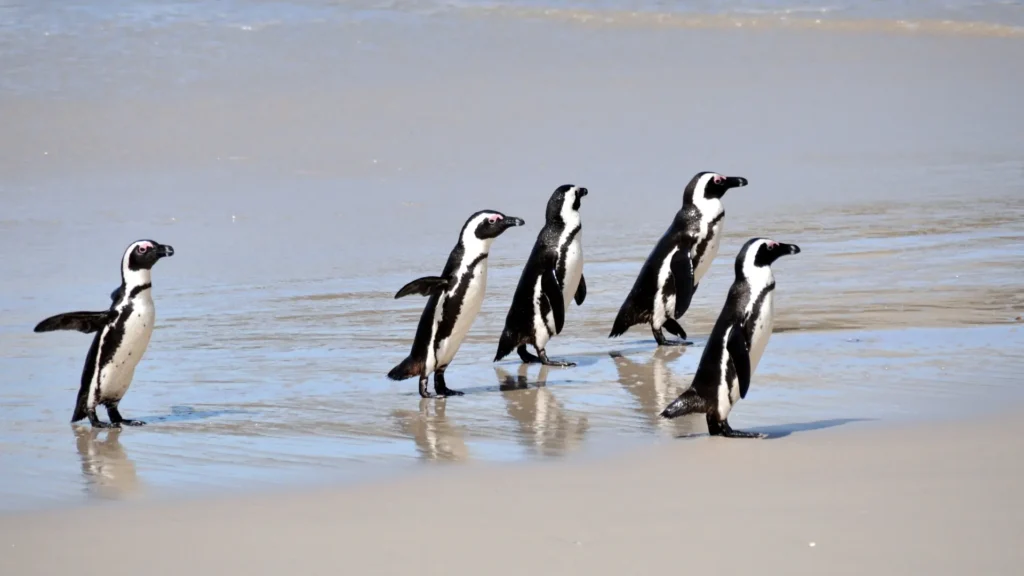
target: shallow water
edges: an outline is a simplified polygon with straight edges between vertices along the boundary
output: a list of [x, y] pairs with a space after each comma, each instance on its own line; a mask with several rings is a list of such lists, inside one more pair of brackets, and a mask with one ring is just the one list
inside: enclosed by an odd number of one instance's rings
[[[142, 14], [144, 26], [100, 25], [34, 43], [23, 40], [61, 12], [33, 4], [37, 18], [6, 29], [0, 82], [0, 247], [0, 509], [15, 509], [119, 498], [363, 479], [407, 471], [419, 461], [518, 460], [599, 453], [703, 431], [700, 421], [662, 422], [655, 414], [688, 383], [732, 277], [732, 260], [743, 241], [758, 234], [801, 245], [802, 254], [777, 262], [777, 331], [732, 424], [786, 435], [862, 421], [894, 421], [992, 409], [1021, 399], [1024, 228], [1024, 123], [1017, 100], [1024, 74], [1024, 44], [1016, 39], [762, 30], [758, 31], [569, 26], [563, 20], [403, 12], [400, 18], [274, 20], [275, 26], [242, 30], [218, 23], [260, 20], [263, 10], [329, 10], [323, 4], [231, 3], [250, 19], [216, 18], [191, 3], [175, 4], [187, 22]], [[154, 272], [158, 327], [122, 409], [150, 426], [100, 433], [68, 425], [88, 336], [75, 333], [32, 334], [31, 326], [52, 313], [106, 306], [123, 246], [145, 236], [177, 248]], [[685, 181], [702, 168], [748, 177], [751, 185], [727, 194], [723, 248], [683, 322], [694, 346], [655, 352], [650, 333], [639, 326], [614, 341], [605, 335], [642, 262], [678, 207]], [[495, 241], [484, 308], [447, 375], [464, 398], [422, 401], [413, 381], [391, 382], [383, 375], [407, 353], [424, 300], [392, 298], [405, 281], [439, 272], [466, 216], [481, 208], [496, 208], [528, 222]], [[519, 271], [541, 225], [545, 201], [556, 185], [570, 181], [591, 189], [582, 207], [588, 298], [573, 308], [548, 353], [579, 362], [577, 368], [543, 370], [490, 362]]]

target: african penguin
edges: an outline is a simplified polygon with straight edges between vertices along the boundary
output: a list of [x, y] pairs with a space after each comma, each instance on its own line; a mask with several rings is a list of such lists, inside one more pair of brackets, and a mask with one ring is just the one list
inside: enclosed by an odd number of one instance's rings
[[745, 243], [735, 260], [735, 279], [728, 294], [726, 302], [712, 330], [690, 387], [664, 409], [661, 415], [666, 418], [674, 418], [692, 413], [705, 413], [710, 434], [736, 438], [763, 438], [764, 434], [736, 431], [729, 426], [727, 418], [734, 404], [746, 396], [752, 374], [756, 369], [772, 331], [774, 311], [773, 295], [775, 283], [771, 265], [779, 257], [801, 253], [797, 245], [780, 243], [764, 238], [752, 238]]
[[462, 395], [462, 392], [447, 388], [444, 379], [444, 372], [456, 353], [480, 309], [486, 288], [488, 251], [495, 238], [511, 227], [524, 225], [523, 219], [504, 215], [497, 211], [485, 210], [471, 215], [461, 230], [459, 240], [451, 252], [441, 275], [416, 279], [402, 287], [395, 295], [396, 299], [413, 293], [429, 297], [420, 319], [409, 356], [387, 373], [391, 380], [402, 380], [419, 375], [419, 394], [425, 398], [432, 397], [427, 388], [428, 376], [434, 372], [434, 391], [441, 396]]
[[[570, 303], [574, 298], [578, 306], [582, 304], [586, 296], [586, 285], [582, 270], [583, 264], [581, 221], [579, 211], [582, 198], [588, 194], [587, 188], [567, 184], [558, 187], [552, 194], [547, 204], [545, 225], [541, 230], [522, 273], [507, 316], [494, 361], [500, 360], [516, 349], [523, 362], [557, 366], [575, 366], [570, 362], [549, 360], [544, 347], [551, 337], [561, 332]], [[534, 356], [527, 351], [526, 344], [534, 345], [539, 356]]]
[[729, 188], [746, 186], [747, 179], [739, 177], [726, 177], [713, 172], [700, 172], [693, 177], [684, 190], [683, 204], [669, 228], [647, 258], [629, 294], [621, 307], [609, 337], [618, 337], [635, 324], [650, 323], [657, 345], [681, 344], [668, 342], [663, 335], [662, 327], [685, 341], [686, 333], [677, 321], [687, 310], [694, 292], [718, 252], [725, 210], [720, 199]]
[[[101, 428], [144, 425], [143, 421], [124, 419], [118, 411], [118, 405], [131, 384], [135, 369], [147, 348], [154, 328], [155, 310], [151, 292], [151, 268], [159, 259], [174, 255], [173, 247], [150, 240], [140, 240], [129, 245], [121, 260], [121, 286], [111, 294], [112, 302], [108, 310], [95, 312], [81, 311], [55, 315], [40, 322], [33, 330], [38, 333], [59, 330], [75, 330], [85, 333], [96, 333], [85, 360], [77, 401], [71, 421], [76, 422], [88, 417], [92, 426]], [[109, 424], [100, 421], [95, 413], [98, 405], [105, 406], [110, 420]]]

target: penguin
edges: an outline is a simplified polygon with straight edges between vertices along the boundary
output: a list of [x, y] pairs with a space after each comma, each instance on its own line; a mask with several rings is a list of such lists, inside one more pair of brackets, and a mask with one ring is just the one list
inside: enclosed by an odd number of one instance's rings
[[[71, 420], [72, 424], [87, 417], [94, 428], [119, 428], [123, 425], [140, 426], [146, 422], [122, 418], [117, 406], [126, 393], [132, 381], [135, 370], [150, 342], [155, 320], [155, 309], [152, 297], [151, 270], [158, 260], [174, 255], [173, 247], [150, 240], [139, 240], [128, 246], [121, 259], [121, 284], [111, 295], [112, 301], [107, 311], [82, 311], [59, 314], [45, 319], [35, 326], [34, 332], [38, 333], [59, 330], [74, 330], [85, 333], [96, 333], [86, 357], [76, 404]], [[95, 409], [100, 405], [105, 406], [111, 423], [100, 422]]]
[[800, 254], [800, 248], [793, 244], [780, 243], [766, 238], [752, 238], [745, 243], [735, 260], [735, 279], [730, 289], [724, 306], [711, 333], [690, 387], [661, 412], [661, 416], [670, 419], [693, 413], [705, 413], [710, 435], [737, 438], [765, 438], [764, 434], [733, 430], [726, 420], [734, 404], [746, 396], [751, 378], [762, 356], [773, 328], [775, 281], [771, 266], [781, 256]]
[[[551, 337], [562, 331], [566, 314], [572, 301], [581, 306], [586, 296], [586, 284], [583, 273], [582, 231], [579, 211], [582, 198], [588, 194], [587, 188], [566, 184], [555, 189], [547, 203], [545, 224], [539, 233], [532, 251], [522, 272], [507, 316], [494, 361], [502, 359], [515, 348], [523, 362], [566, 367], [576, 365], [571, 362], [549, 360], [544, 347]], [[539, 356], [534, 356], [527, 351], [526, 344], [533, 344]]]
[[485, 210], [474, 213], [467, 220], [440, 276], [423, 277], [409, 282], [395, 294], [396, 299], [413, 294], [428, 296], [427, 303], [420, 318], [410, 354], [387, 374], [390, 379], [399, 381], [419, 375], [419, 392], [422, 398], [432, 397], [427, 388], [428, 376], [433, 373], [435, 393], [444, 397], [464, 394], [445, 385], [444, 372], [454, 357], [480, 309], [486, 288], [488, 251], [495, 238], [509, 228], [526, 224], [522, 219], [491, 210]]
[[[658, 346], [685, 344], [686, 333], [677, 321], [687, 310], [697, 286], [718, 253], [724, 218], [724, 208], [720, 199], [729, 189], [746, 186], [748, 181], [741, 177], [729, 177], [713, 172], [704, 171], [695, 175], [685, 188], [682, 207], [667, 230], [647, 258], [628, 296], [620, 308], [609, 337], [616, 337], [626, 332], [631, 326], [642, 323], [649, 323]], [[663, 328], [683, 340], [679, 342], [668, 342], [664, 336]]]

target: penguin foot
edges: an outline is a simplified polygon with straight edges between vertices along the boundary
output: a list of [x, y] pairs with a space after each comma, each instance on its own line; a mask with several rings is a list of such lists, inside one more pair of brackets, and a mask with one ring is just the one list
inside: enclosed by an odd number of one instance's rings
[[713, 420], [710, 414], [707, 419], [709, 434], [712, 436], [720, 436], [728, 438], [738, 438], [761, 439], [766, 438], [768, 434], [742, 431], [732, 429], [727, 420], [721, 421]]
[[146, 425], [144, 421], [123, 418], [120, 413], [116, 404], [107, 405], [107, 411], [111, 421], [111, 424], [120, 427], [120, 425], [133, 426], [141, 426]]
[[549, 359], [546, 354], [546, 351], [543, 350], [539, 350], [539, 355], [541, 363], [546, 366], [563, 367], [573, 367], [577, 365], [573, 362], [565, 361], [554, 361]]
[[95, 428], [103, 429], [107, 429], [120, 428], [120, 423], [109, 423], [97, 420], [96, 422], [92, 422], [91, 425]]
[[465, 394], [462, 391], [454, 390], [447, 387], [444, 378], [444, 370], [447, 368], [445, 367], [435, 372], [434, 384], [434, 388], [437, 395], [442, 397], [457, 396], [461, 396]]
[[730, 438], [740, 438], [759, 439], [763, 439], [767, 437], [767, 434], [762, 433], [750, 432], [736, 430], [730, 429], [728, 432], [721, 434], [723, 437]]
[[464, 392], [457, 390], [452, 389], [445, 387], [438, 387], [435, 383], [435, 391], [438, 397], [463, 396]]
[[670, 341], [666, 339], [662, 330], [660, 329], [654, 329], [652, 326], [652, 332], [658, 346], [685, 346], [693, 343], [683, 340], [679, 341]]
[[517, 347], [517, 352], [519, 356], [523, 362], [528, 364], [535, 363], [541, 363], [541, 359], [534, 355], [529, 353], [525, 345]]

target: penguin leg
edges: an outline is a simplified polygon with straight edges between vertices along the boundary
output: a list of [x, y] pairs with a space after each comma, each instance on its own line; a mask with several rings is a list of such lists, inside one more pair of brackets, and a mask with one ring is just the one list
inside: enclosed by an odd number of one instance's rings
[[421, 375], [419, 381], [419, 393], [422, 398], [431, 398], [435, 396], [428, 391], [428, 375]]
[[525, 363], [541, 363], [541, 359], [529, 353], [527, 349], [525, 344], [521, 345], [517, 348], [517, 352], [521, 359]]
[[435, 370], [434, 379], [434, 388], [437, 395], [445, 397], [452, 396], [461, 396], [465, 394], [462, 391], [454, 390], [447, 387], [444, 380], [444, 371], [446, 370], [446, 366], [439, 369]]
[[766, 438], [767, 434], [761, 433], [740, 431], [732, 429], [727, 420], [719, 420], [716, 414], [708, 414], [706, 418], [710, 436], [720, 436], [728, 438], [742, 438], [759, 439]]
[[142, 426], [146, 424], [144, 421], [123, 418], [119, 412], [117, 403], [107, 405], [107, 412], [112, 424], [131, 426]]
[[569, 367], [577, 366], [574, 362], [565, 361], [553, 361], [549, 359], [547, 355], [545, 350], [541, 349], [538, 350], [540, 361], [544, 366]]
[[680, 346], [685, 345], [685, 342], [671, 342], [666, 339], [663, 333], [662, 329], [655, 329], [652, 324], [652, 332], [656, 341], [659, 346]]
[[118, 428], [121, 426], [116, 423], [108, 423], [100, 421], [96, 413], [95, 407], [87, 410], [87, 416], [89, 420], [91, 425], [95, 428]]

